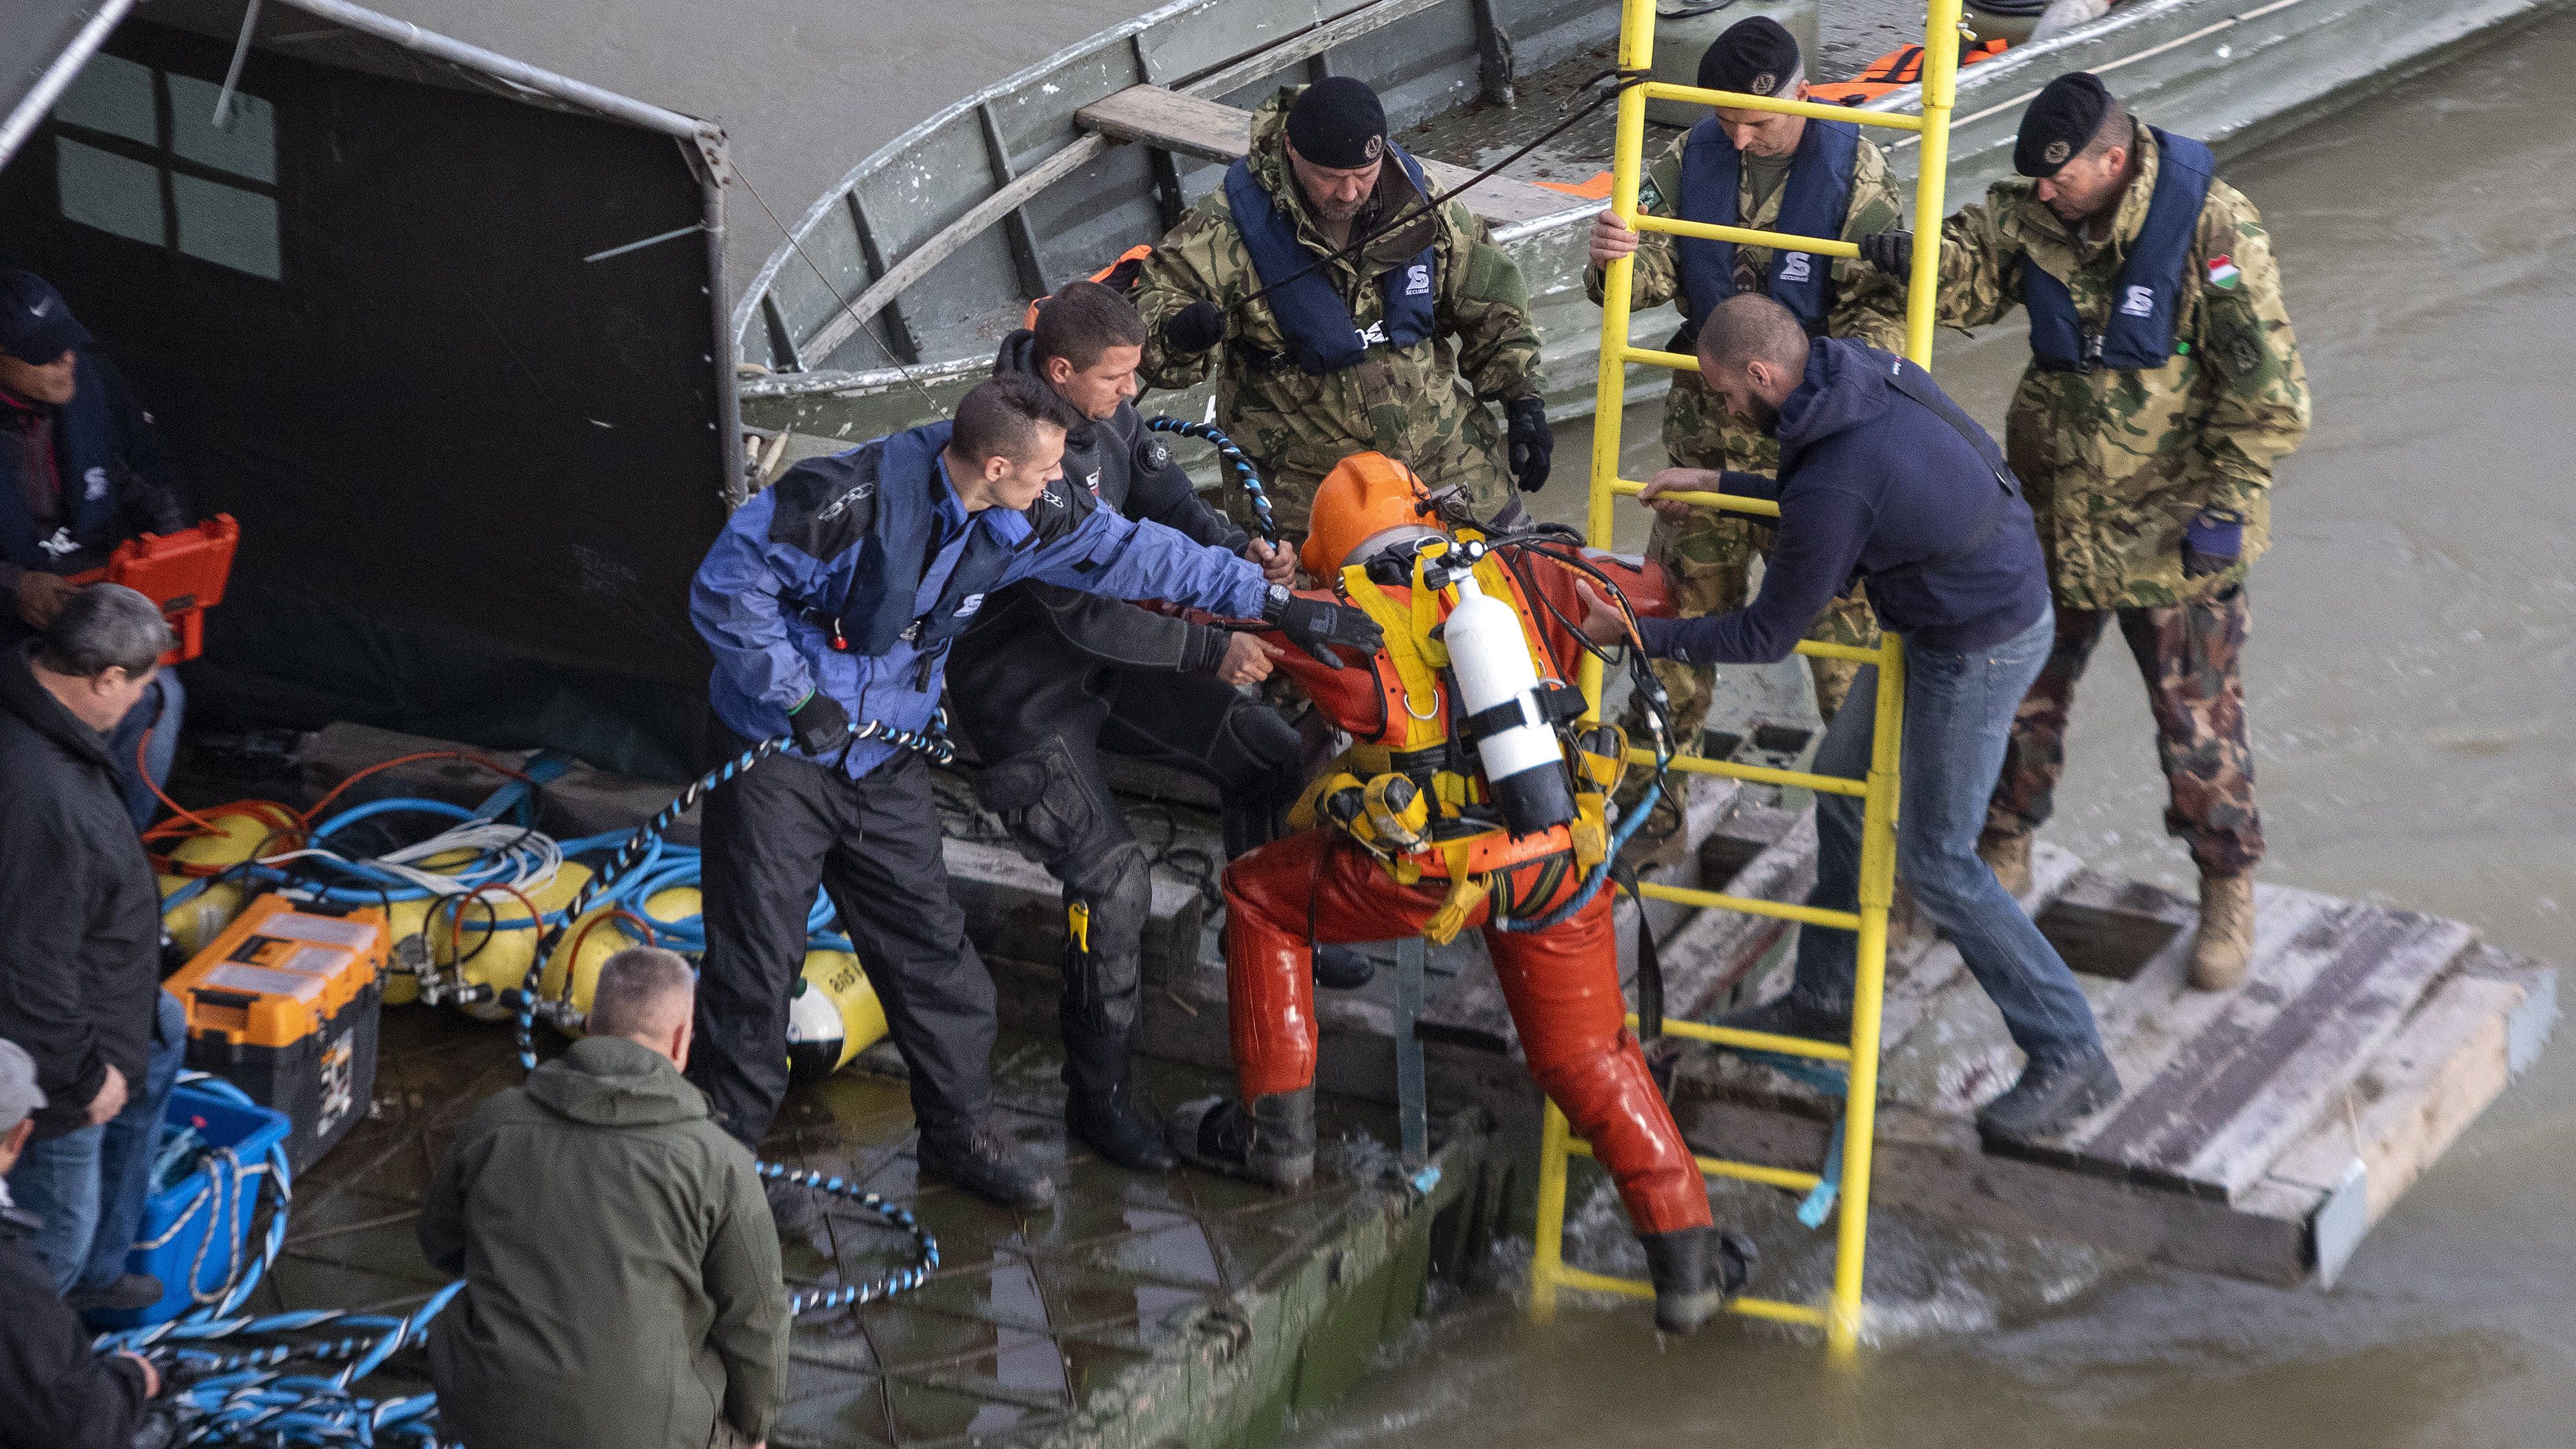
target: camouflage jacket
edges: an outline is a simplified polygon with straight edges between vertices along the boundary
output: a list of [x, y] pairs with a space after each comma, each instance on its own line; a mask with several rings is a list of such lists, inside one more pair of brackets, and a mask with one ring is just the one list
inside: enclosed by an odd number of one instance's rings
[[[1136, 300], [1149, 329], [1143, 379], [1155, 388], [1187, 388], [1216, 367], [1218, 422], [1258, 463], [1278, 489], [1282, 525], [1303, 531], [1306, 499], [1321, 476], [1354, 451], [1376, 450], [1409, 463], [1435, 485], [1463, 481], [1483, 494], [1500, 488], [1500, 425], [1485, 404], [1539, 392], [1539, 350], [1521, 272], [1464, 204], [1455, 202], [1323, 269], [1363, 329], [1386, 312], [1378, 278], [1422, 250], [1428, 230], [1437, 260], [1436, 335], [1410, 349], [1375, 347], [1354, 367], [1316, 377], [1285, 360], [1287, 344], [1266, 301], [1245, 301], [1263, 286], [1219, 187], [1199, 200], [1143, 264]], [[1255, 111], [1248, 164], [1256, 179], [1295, 220], [1300, 241], [1317, 257], [1333, 252], [1290, 172], [1284, 137], [1286, 109], [1301, 88], [1285, 88]], [[1226, 309], [1227, 341], [1206, 354], [1170, 355], [1160, 345], [1166, 320], [1202, 298]], [[1372, 220], [1395, 216], [1423, 201], [1400, 166], [1383, 166]]]
[[[1770, 473], [1777, 469], [1777, 445], [1744, 419], [1730, 415], [1696, 372], [1676, 372], [1666, 407], [1661, 440], [1677, 465]], [[1827, 333], [1902, 354], [1905, 338], [1904, 292], [1900, 283], [1855, 260], [1834, 262], [1835, 305], [1827, 320]], [[1901, 225], [1905, 216], [1880, 148], [1864, 136], [1856, 154], [1851, 202], [1841, 239], [1848, 240]], [[1631, 304], [1641, 311], [1680, 300], [1677, 240], [1666, 233], [1645, 233], [1634, 256]], [[1640, 186], [1639, 203], [1646, 215], [1678, 217], [1684, 143], [1677, 139], [1650, 167]], [[1748, 228], [1774, 227], [1787, 189], [1785, 184], [1756, 206], [1751, 167], [1745, 167], [1739, 180], [1738, 213]], [[1739, 290], [1763, 290], [1775, 253], [1771, 248], [1740, 246], [1735, 256]], [[1586, 291], [1597, 304], [1603, 296], [1604, 269], [1595, 265], [1586, 272]], [[1643, 342], [1647, 329], [1641, 319], [1631, 327]]]
[[[2268, 238], [2254, 205], [2224, 181], [2212, 180], [2177, 298], [2175, 354], [2156, 370], [2026, 371], [2007, 413], [2007, 452], [2027, 489], [2060, 606], [2097, 609], [2170, 605], [2233, 585], [2268, 544], [2268, 492], [2274, 465], [2300, 443], [2310, 424], [2310, 397]], [[2006, 180], [1944, 224], [1940, 273], [1942, 323], [1966, 327], [1997, 323], [2020, 303], [2019, 267], [2038, 266], [2066, 282], [2079, 317], [2097, 329], [2108, 319], [2118, 272], [2144, 222], [2159, 163], [2155, 141], [2140, 127], [2138, 172], [2120, 204], [2106, 242], [2083, 242], [2040, 201], [2028, 179]], [[2212, 509], [2236, 512], [2246, 521], [2238, 566], [2197, 579], [2184, 578], [2183, 532], [2196, 514]]]

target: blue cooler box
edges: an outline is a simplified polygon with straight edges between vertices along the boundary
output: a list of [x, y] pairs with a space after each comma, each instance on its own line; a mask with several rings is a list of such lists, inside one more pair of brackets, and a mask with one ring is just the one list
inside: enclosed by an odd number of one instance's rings
[[204, 1147], [232, 1149], [236, 1162], [206, 1156], [189, 1176], [147, 1198], [127, 1271], [153, 1275], [165, 1285], [162, 1298], [148, 1309], [93, 1316], [97, 1326], [114, 1329], [135, 1328], [173, 1319], [197, 1305], [191, 1290], [217, 1298], [255, 1261], [257, 1249], [252, 1236], [272, 1148], [285, 1141], [294, 1127], [287, 1114], [254, 1105], [226, 1082], [186, 1082], [173, 1089], [163, 1120], [169, 1129], [194, 1126]]

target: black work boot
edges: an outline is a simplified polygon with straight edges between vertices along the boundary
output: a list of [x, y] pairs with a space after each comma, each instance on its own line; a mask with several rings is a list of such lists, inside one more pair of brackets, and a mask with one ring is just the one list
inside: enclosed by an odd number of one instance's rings
[[1134, 1097], [1131, 1087], [1123, 1083], [1107, 1091], [1069, 1091], [1066, 1104], [1067, 1127], [1073, 1136], [1113, 1164], [1133, 1171], [1168, 1172], [1177, 1167], [1178, 1159], [1163, 1140], [1162, 1128]]
[[1055, 1186], [1042, 1171], [1019, 1160], [998, 1134], [988, 1124], [965, 1132], [923, 1132], [916, 1152], [922, 1177], [957, 1187], [1005, 1207], [1028, 1214], [1046, 1210], [1054, 1204]]
[[1248, 1110], [1227, 1098], [1210, 1098], [1184, 1105], [1174, 1112], [1167, 1129], [1170, 1144], [1183, 1160], [1196, 1166], [1255, 1181], [1285, 1192], [1300, 1190], [1312, 1180], [1315, 1167], [1314, 1093], [1310, 1089], [1256, 1098]]
[[2098, 1047], [2075, 1056], [2031, 1059], [2013, 1086], [1987, 1104], [1976, 1116], [1981, 1135], [2012, 1143], [2055, 1136], [2118, 1098], [2121, 1088], [2114, 1065]]
[[1373, 979], [1376, 968], [1373, 958], [1355, 945], [1317, 945], [1311, 953], [1316, 984], [1328, 989], [1353, 990], [1366, 986]]
[[1655, 1292], [1657, 1328], [1680, 1335], [1695, 1332], [1739, 1294], [1749, 1282], [1758, 1261], [1758, 1251], [1749, 1238], [1711, 1225], [1658, 1234], [1640, 1234]]
[[1720, 1027], [1840, 1044], [1847, 1043], [1851, 1034], [1851, 1020], [1847, 1010], [1839, 1013], [1812, 1007], [1799, 1000], [1792, 991], [1762, 1003], [1719, 1016], [1710, 1023]]

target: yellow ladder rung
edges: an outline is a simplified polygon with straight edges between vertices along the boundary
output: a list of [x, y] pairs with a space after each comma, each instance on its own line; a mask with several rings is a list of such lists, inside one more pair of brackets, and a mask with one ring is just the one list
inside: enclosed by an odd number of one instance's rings
[[1801, 101], [1786, 97], [1769, 97], [1662, 82], [1649, 82], [1642, 87], [1648, 99], [1661, 99], [1735, 109], [1768, 111], [1920, 132], [1925, 124], [1921, 116], [1902, 113], [1865, 111], [1842, 105]]
[[1704, 908], [1729, 910], [1854, 931], [1861, 929], [1858, 913], [1830, 910], [1798, 904], [1734, 896], [1700, 889], [1645, 882], [1638, 886], [1639, 893], [1645, 896]]
[[1759, 229], [1699, 222], [1641, 214], [1633, 220], [1634, 229], [1644, 232], [1652, 232], [1839, 258], [1858, 258], [1857, 243]]
[[[1852, 1051], [1847, 1045], [1814, 1039], [1767, 1033], [1678, 1019], [1668, 1019], [1662, 1024], [1667, 1035], [1740, 1048], [1847, 1063], [1852, 1060]], [[1632, 1029], [1638, 1025], [1638, 1019], [1632, 1012], [1625, 1020]], [[1814, 1185], [1812, 1178], [1805, 1185]]]
[[1650, 364], [1680, 371], [1697, 372], [1699, 364], [1695, 356], [1653, 349], [1627, 347], [1619, 350], [1623, 362]]
[[[1695, 505], [1721, 507], [1729, 510], [1772, 517], [1778, 516], [1779, 506], [1776, 501], [1743, 496], [1693, 491], [1672, 493], [1664, 496]], [[1609, 486], [1613, 493], [1632, 496], [1642, 491], [1644, 483], [1626, 479], [1616, 479]]]
[[[1825, 1311], [1816, 1307], [1740, 1296], [1728, 1305], [1728, 1311], [1754, 1318], [1822, 1328], [1827, 1322]], [[1559, 1286], [1649, 1300], [1654, 1296], [1652, 1285], [1642, 1280], [1632, 1280], [1570, 1268], [1558, 1268], [1552, 1275]]]
[[[1783, 1169], [1696, 1155], [1694, 1161], [1703, 1176], [1717, 1176], [1798, 1191], [1810, 1191], [1822, 1182], [1821, 1175], [1790, 1169]], [[1589, 1143], [1581, 1139], [1569, 1139], [1568, 1149], [1572, 1154], [1585, 1157], [1595, 1156]]]
[[[1768, 784], [1805, 788], [1821, 793], [1866, 796], [1867, 783], [1839, 776], [1829, 776], [1698, 756], [1674, 756], [1666, 762], [1668, 768]], [[1651, 764], [1655, 758], [1651, 751], [1632, 749], [1627, 757], [1632, 763]]]

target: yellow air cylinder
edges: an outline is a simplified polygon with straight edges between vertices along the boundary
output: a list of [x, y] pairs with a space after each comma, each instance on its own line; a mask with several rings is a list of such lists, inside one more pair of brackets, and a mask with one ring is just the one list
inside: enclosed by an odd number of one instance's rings
[[791, 1080], [805, 1083], [830, 1075], [886, 1034], [888, 1026], [883, 1007], [856, 957], [849, 952], [819, 950], [808, 953], [789, 1005], [788, 1051]]
[[[432, 912], [439, 903], [436, 898], [424, 897], [393, 901], [388, 914], [388, 965], [382, 1002], [388, 1006], [411, 1004], [419, 999], [418, 972], [428, 967], [432, 960], [447, 960], [450, 953], [442, 919], [438, 954], [434, 956], [424, 932]], [[478, 857], [472, 850], [457, 850], [419, 862], [419, 868], [449, 874]]]
[[600, 968], [612, 955], [631, 946], [648, 944], [641, 931], [630, 921], [614, 918], [614, 907], [602, 906], [589, 912], [569, 928], [541, 980], [541, 990], [548, 1001], [561, 999], [567, 966], [572, 973], [572, 1010], [586, 1016], [590, 1008]]
[[[461, 974], [468, 985], [485, 987], [497, 998], [463, 1005], [463, 1010], [481, 1020], [502, 1020], [512, 1014], [497, 995], [518, 989], [525, 979], [543, 931], [530, 923], [530, 912], [517, 896], [495, 890], [463, 904], [444, 904], [431, 915], [428, 936], [432, 960]], [[567, 905], [593, 874], [587, 866], [566, 862], [542, 890], [526, 893], [540, 911], [555, 912]]]
[[[237, 916], [252, 893], [251, 886], [238, 880], [226, 880], [212, 885], [187, 902], [164, 913], [165, 927], [191, 958]], [[250, 859], [272, 832], [270, 823], [248, 813], [226, 813], [208, 817], [221, 833], [189, 836], [168, 851], [173, 860], [193, 865], [217, 867], [236, 865]], [[160, 893], [166, 898], [198, 877], [182, 875], [159, 875]]]

